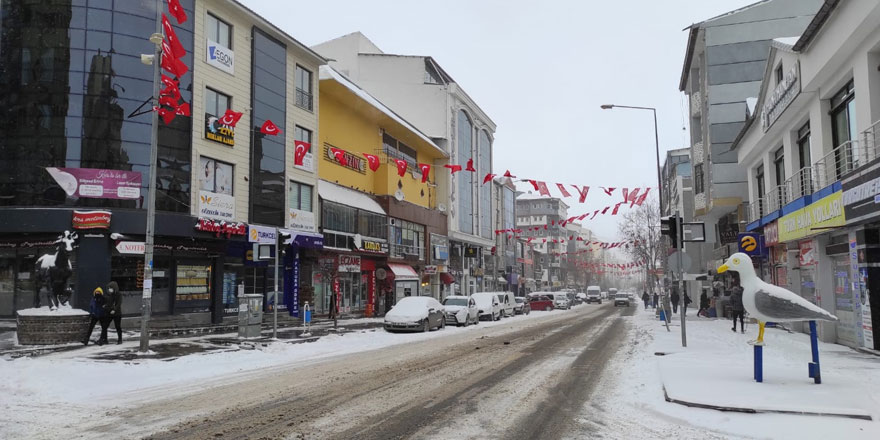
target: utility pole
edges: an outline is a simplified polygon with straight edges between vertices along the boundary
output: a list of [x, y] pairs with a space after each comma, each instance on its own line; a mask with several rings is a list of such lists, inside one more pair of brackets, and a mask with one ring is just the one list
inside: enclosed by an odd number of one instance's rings
[[682, 259], [683, 247], [683, 236], [682, 223], [683, 219], [679, 215], [678, 209], [674, 214], [676, 218], [676, 224], [679, 229], [676, 234], [677, 254], [678, 267], [677, 270], [679, 291], [680, 293], [680, 308], [681, 312], [680, 316], [681, 322], [681, 332], [682, 346], [687, 348], [686, 327], [686, 316], [685, 309], [686, 305], [685, 296], [683, 274], [683, 263]]

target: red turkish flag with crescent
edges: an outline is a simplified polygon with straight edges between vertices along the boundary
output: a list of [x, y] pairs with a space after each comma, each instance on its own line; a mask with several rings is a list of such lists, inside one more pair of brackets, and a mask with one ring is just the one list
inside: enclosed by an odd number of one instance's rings
[[330, 147], [330, 150], [332, 155], [340, 165], [345, 166], [347, 166], [347, 159], [346, 159], [344, 150], [339, 149], [334, 147]]
[[306, 155], [310, 149], [310, 144], [306, 142], [298, 140], [294, 141], [295, 149], [294, 154], [294, 161], [295, 165], [299, 166], [303, 166], [303, 160]]
[[408, 165], [406, 161], [402, 159], [394, 159], [395, 162], [397, 166], [399, 176], [402, 177], [404, 176], [407, 170]]
[[184, 102], [177, 107], [176, 111], [176, 115], [190, 117], [191, 115], [191, 108], [189, 103]]
[[160, 96], [168, 96], [172, 98], [176, 101], [178, 101], [182, 98], [178, 87], [176, 83], [173, 83], [160, 91]]
[[171, 107], [176, 109], [178, 105], [178, 101], [174, 99], [170, 96], [165, 95], [161, 95], [159, 98], [159, 104], [165, 106]]
[[571, 195], [565, 188], [563, 184], [559, 183], [556, 183], [557, 186], [564, 198], [565, 197], [570, 197]]
[[584, 186], [580, 188], [579, 189], [577, 185], [572, 185], [579, 193], [579, 201], [580, 203], [584, 203], [585, 199], [586, 199], [589, 192], [590, 187], [588, 186]]
[[506, 170], [503, 176], [503, 177], [512, 178], [516, 178], [516, 176], [512, 175], [509, 170]]
[[377, 171], [380, 165], [380, 160], [378, 156], [376, 155], [366, 153], [362, 153], [365, 157], [367, 160], [369, 169], [374, 172]]
[[419, 163], [418, 166], [422, 175], [422, 176], [421, 182], [424, 183], [428, 180], [429, 173], [431, 166], [428, 164], [423, 163]]
[[[182, 62], [171, 54], [167, 53], [163, 50], [161, 57], [161, 67], [165, 70], [179, 78], [186, 74], [188, 71], [188, 67]], [[163, 47], [167, 45], [163, 43]]]
[[483, 184], [485, 184], [497, 175], [491, 173], [487, 173], [483, 180]]
[[456, 171], [457, 172], [462, 170], [462, 166], [461, 165], [451, 164], [453, 165], [447, 164], [443, 166], [449, 169], [450, 169], [452, 175], [454, 175]]
[[162, 84], [166, 87], [172, 87], [176, 88], [180, 85], [178, 81], [167, 76], [163, 74], [161, 74], [161, 80]]
[[220, 119], [221, 124], [231, 127], [235, 127], [240, 118], [243, 116], [243, 112], [237, 112], [231, 109], [227, 109], [224, 114]]
[[551, 196], [551, 195], [546, 184], [546, 182], [541, 181], [537, 181], [537, 185], [536, 186], [538, 189], [539, 193], [543, 196]]
[[163, 122], [167, 125], [171, 123], [175, 117], [176, 116], [175, 111], [166, 109], [167, 108], [161, 108], [157, 110], [159, 115], [163, 120]]
[[465, 170], [468, 171], [472, 172], [476, 172], [476, 170], [473, 165], [473, 159], [471, 158], [472, 159], [468, 159]]
[[266, 120], [261, 127], [261, 133], [268, 135], [276, 136], [282, 132], [271, 120]]
[[167, 0], [169, 11], [175, 18], [180, 25], [187, 20], [187, 16], [185, 11], [178, 0]]
[[176, 58], [180, 58], [187, 54], [184, 48], [166, 15], [163, 13], [161, 17], [165, 36], [171, 48], [171, 54]]

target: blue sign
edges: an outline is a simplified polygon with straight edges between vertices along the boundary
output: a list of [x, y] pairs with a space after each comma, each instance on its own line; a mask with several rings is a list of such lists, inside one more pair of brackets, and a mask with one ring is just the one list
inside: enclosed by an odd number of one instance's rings
[[744, 253], [750, 256], [764, 256], [764, 244], [763, 235], [756, 233], [751, 232], [747, 233], [738, 233], [737, 238], [738, 252]]

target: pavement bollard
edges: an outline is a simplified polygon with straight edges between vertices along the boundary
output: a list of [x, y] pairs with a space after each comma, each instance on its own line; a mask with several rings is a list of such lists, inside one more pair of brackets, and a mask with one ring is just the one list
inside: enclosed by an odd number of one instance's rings
[[763, 382], [763, 346], [755, 345], [754, 348], [754, 378], [756, 382], [761, 383]]

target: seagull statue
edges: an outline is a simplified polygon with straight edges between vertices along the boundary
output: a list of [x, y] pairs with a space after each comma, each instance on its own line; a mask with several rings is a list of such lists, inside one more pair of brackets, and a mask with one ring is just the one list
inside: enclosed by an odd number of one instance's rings
[[756, 318], [759, 324], [758, 340], [751, 342], [755, 345], [764, 345], [763, 338], [766, 322], [787, 322], [820, 320], [837, 321], [837, 317], [810, 302], [798, 295], [784, 288], [764, 282], [756, 274], [750, 257], [743, 253], [735, 253], [729, 257], [723, 265], [718, 268], [717, 272], [722, 273], [728, 270], [738, 272], [743, 290], [743, 305], [749, 315]]

